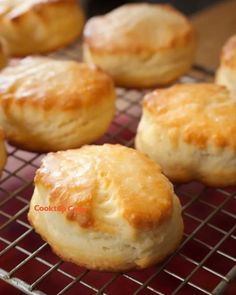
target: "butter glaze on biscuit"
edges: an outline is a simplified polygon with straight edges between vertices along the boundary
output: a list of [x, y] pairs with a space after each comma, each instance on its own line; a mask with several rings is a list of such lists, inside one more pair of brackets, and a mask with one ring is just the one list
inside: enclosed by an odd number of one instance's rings
[[94, 63], [109, 73], [113, 78], [116, 84], [127, 87], [136, 87], [141, 88], [167, 84], [177, 79], [191, 67], [194, 55], [196, 43], [196, 37], [193, 29], [186, 17], [169, 5], [143, 4], [128, 4], [118, 8], [103, 16], [94, 17], [87, 22], [84, 32], [84, 60], [89, 63]]
[[[180, 203], [174, 193], [172, 185], [161, 172], [160, 167], [146, 156], [132, 149], [118, 145], [106, 145], [100, 146], [86, 146], [80, 149], [50, 154], [44, 159], [41, 167], [37, 172], [35, 179], [35, 191], [30, 205], [29, 220], [36, 230], [51, 246], [56, 253], [64, 259], [92, 269], [114, 271], [128, 270], [134, 268], [143, 268], [160, 261], [175, 250], [181, 239], [183, 231], [183, 226]], [[57, 212], [52, 214], [45, 212], [35, 212], [34, 207], [36, 203], [45, 206], [69, 206], [85, 208], [84, 212], [80, 214], [69, 212]]]
[[60, 61], [42, 57], [30, 57], [22, 60], [15, 64], [4, 69], [0, 74], [0, 125], [4, 128], [7, 140], [11, 143], [17, 146], [28, 150], [44, 152], [62, 150], [70, 148], [76, 148], [94, 141], [104, 134], [112, 120], [115, 109], [115, 92], [113, 83], [110, 77], [95, 67], [72, 61]]
[[46, 53], [68, 45], [76, 39], [81, 33], [84, 21], [83, 13], [76, 0], [0, 0], [0, 36], [5, 38], [8, 44], [11, 55], [16, 56], [24, 56], [37, 53]]
[[176, 85], [167, 89], [157, 90], [146, 96], [143, 105], [143, 115], [139, 125], [136, 140], [136, 148], [141, 151], [147, 154], [158, 163], [160, 164], [167, 177], [174, 181], [181, 182], [187, 182], [193, 180], [198, 180], [212, 186], [224, 186], [236, 184], [236, 101], [230, 99], [230, 93], [225, 87], [213, 84], [187, 84], [183, 85]]

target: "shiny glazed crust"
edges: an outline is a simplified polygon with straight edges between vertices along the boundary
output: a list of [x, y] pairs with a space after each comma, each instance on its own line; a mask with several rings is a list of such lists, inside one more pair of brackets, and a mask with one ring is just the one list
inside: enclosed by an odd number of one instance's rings
[[160, 164], [164, 172], [171, 180], [179, 182], [185, 182], [193, 180], [199, 180], [209, 185], [216, 186], [223, 186], [236, 184], [236, 101], [232, 100], [228, 91], [225, 87], [212, 84], [187, 84], [183, 85], [177, 85], [167, 89], [161, 90], [157, 90], [146, 96], [143, 107], [143, 115], [139, 125], [136, 140], [136, 148], [146, 153]]
[[12, 143], [22, 148], [37, 151], [55, 151], [70, 148], [75, 148], [95, 140], [105, 133], [113, 117], [115, 106], [115, 95], [113, 83], [111, 78], [93, 66], [70, 61], [59, 61], [47, 58], [28, 57], [15, 64], [4, 69], [0, 74], [0, 124], [6, 132], [6, 138]]
[[[183, 227], [180, 204], [169, 181], [162, 175], [159, 166], [143, 154], [131, 149], [117, 145], [106, 145], [102, 146], [86, 146], [78, 150], [72, 150], [49, 155], [44, 159], [41, 167], [37, 172], [35, 179], [35, 191], [31, 203], [29, 214], [29, 220], [36, 230], [52, 247], [56, 253], [64, 259], [93, 269], [117, 271], [135, 268], [143, 268], [158, 262], [175, 250], [182, 237]], [[86, 208], [84, 212], [80, 213], [66, 212], [36, 212], [33, 207], [37, 204], [41, 205]]]
[[81, 33], [84, 21], [84, 17], [80, 7], [75, 0], [24, 0], [20, 1], [16, 0], [2, 0], [0, 3], [0, 35], [6, 39], [8, 43], [11, 55], [16, 56], [23, 56], [35, 53], [45, 53], [65, 46], [74, 41]]
[[192, 64], [196, 41], [195, 34], [192, 27], [188, 21], [184, 16], [169, 5], [139, 4], [128, 4], [114, 10], [106, 15], [90, 19], [85, 26], [84, 35], [84, 58], [86, 62], [97, 64], [111, 75], [117, 84], [129, 87], [150, 87], [159, 84], [167, 84], [174, 80], [187, 71]]

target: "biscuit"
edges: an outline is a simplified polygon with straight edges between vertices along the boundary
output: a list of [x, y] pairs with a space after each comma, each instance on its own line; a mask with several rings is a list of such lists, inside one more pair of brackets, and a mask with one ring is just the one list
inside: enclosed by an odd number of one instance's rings
[[2, 172], [2, 171], [6, 163], [7, 157], [5, 148], [4, 143], [4, 138], [2, 130], [0, 128], [0, 177]]
[[221, 56], [221, 63], [216, 75], [216, 83], [226, 86], [230, 91], [232, 96], [232, 98], [236, 99], [236, 35], [234, 35], [227, 41], [223, 48]]
[[0, 38], [0, 69], [1, 69], [7, 65], [8, 59], [8, 51], [6, 41], [2, 38]]
[[63, 150], [70, 148], [76, 148], [94, 141], [104, 134], [109, 126], [113, 117], [115, 109], [115, 92], [113, 82], [111, 78], [96, 67], [72, 61], [60, 61], [42, 57], [30, 57], [22, 60], [15, 64], [4, 69], [0, 74], [0, 125], [5, 131], [7, 140], [15, 146], [28, 150], [42, 152]]
[[[47, 155], [35, 176], [35, 190], [31, 202], [28, 217], [30, 222], [35, 229], [49, 244], [55, 253], [65, 260], [70, 261], [90, 269], [110, 271], [122, 271], [134, 268], [145, 268], [162, 260], [177, 248], [183, 235], [183, 225], [180, 202], [174, 193], [172, 185], [162, 173], [158, 165], [143, 154], [133, 149], [118, 145], [106, 145], [100, 146], [85, 146], [80, 149], [54, 153]], [[42, 211], [38, 208], [55, 208], [55, 212]]]
[[236, 184], [236, 101], [230, 99], [229, 91], [223, 86], [212, 84], [180, 84], [167, 89], [157, 90], [147, 95], [144, 100], [142, 117], [138, 127], [137, 135], [135, 140], [137, 149], [147, 154], [161, 166], [165, 175], [174, 182], [188, 182], [194, 180], [200, 181], [210, 186], [227, 186]]
[[96, 64], [110, 74], [118, 85], [126, 87], [131, 87], [142, 88], [168, 84], [175, 80], [188, 71], [192, 64], [194, 56], [196, 44], [196, 37], [193, 29], [186, 17], [169, 5], [147, 4], [128, 4], [114, 10], [104, 16], [95, 17], [89, 20], [85, 26], [84, 35], [83, 55], [86, 62]]
[[83, 13], [76, 0], [20, 0], [2, 0], [0, 3], [0, 36], [4, 37], [8, 43], [11, 56], [24, 56], [37, 53], [44, 53], [52, 51], [65, 46], [74, 41], [81, 33], [84, 21]]

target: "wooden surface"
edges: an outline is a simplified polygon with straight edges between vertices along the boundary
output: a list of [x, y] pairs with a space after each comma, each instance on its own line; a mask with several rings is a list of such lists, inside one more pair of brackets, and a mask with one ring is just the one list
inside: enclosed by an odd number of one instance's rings
[[207, 9], [196, 14], [191, 18], [193, 24], [197, 31], [198, 35], [198, 49], [196, 59], [196, 63], [198, 64], [207, 66], [213, 69], [216, 69], [219, 63], [219, 59], [222, 46], [229, 36], [236, 34], [236, 0], [225, 0], [221, 2], [221, 3], [208, 8]]

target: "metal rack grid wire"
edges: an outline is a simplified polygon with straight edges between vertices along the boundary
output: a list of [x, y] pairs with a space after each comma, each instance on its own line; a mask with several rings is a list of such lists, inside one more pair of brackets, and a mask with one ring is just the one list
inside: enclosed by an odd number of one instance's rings
[[[176, 252], [161, 264], [141, 271], [133, 271], [126, 273], [108, 273], [91, 271], [60, 260], [57, 256], [53, 254], [48, 245], [36, 234], [27, 221], [27, 214], [33, 189], [33, 181], [34, 173], [39, 166], [43, 155], [23, 151], [7, 145], [9, 159], [0, 181], [0, 278], [27, 294], [86, 294], [158, 294], [162, 295], [173, 294], [193, 295], [208, 294], [223, 294], [225, 289], [236, 276], [236, 224], [235, 220], [236, 210], [236, 186], [224, 189], [213, 189], [196, 182], [175, 187], [176, 192], [180, 199], [183, 206], [183, 217], [185, 225], [184, 239]], [[117, 113], [109, 130], [103, 138], [96, 143], [101, 144], [105, 142], [123, 144], [127, 146], [133, 146], [133, 140], [141, 113], [140, 102], [146, 91], [117, 89]], [[180, 80], [184, 83], [206, 81], [211, 80], [213, 72], [198, 66], [193, 69], [190, 74]], [[78, 60], [80, 56], [80, 46], [78, 42], [69, 48], [51, 55], [52, 57]]]

